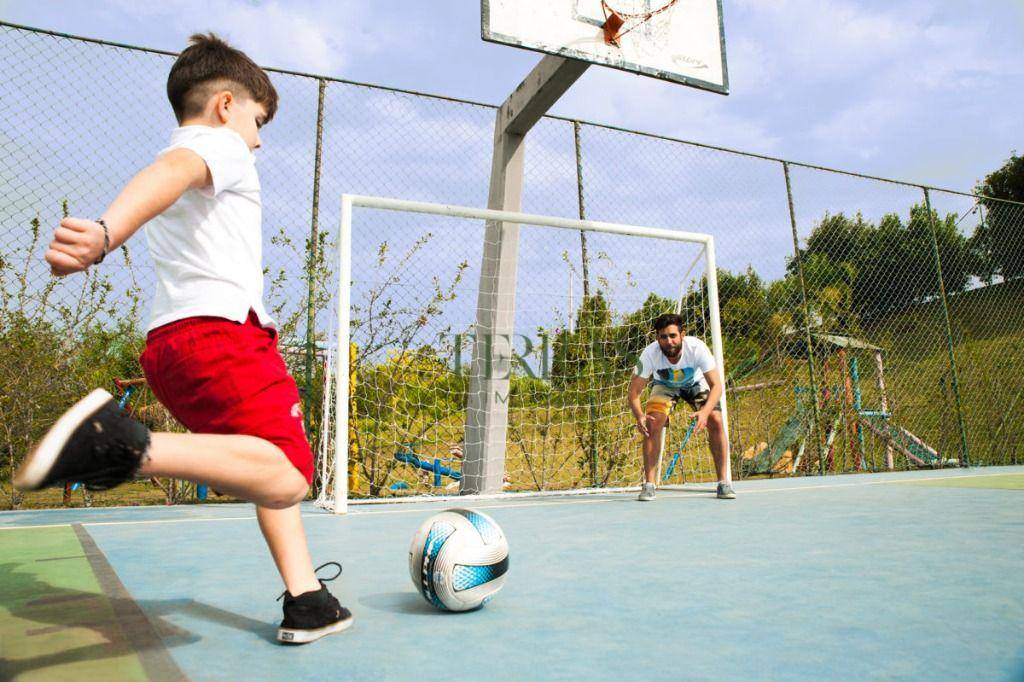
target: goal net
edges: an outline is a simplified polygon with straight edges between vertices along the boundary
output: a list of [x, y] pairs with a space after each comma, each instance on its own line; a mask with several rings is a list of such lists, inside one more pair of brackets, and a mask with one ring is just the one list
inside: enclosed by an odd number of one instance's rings
[[[722, 368], [713, 240], [705, 234], [345, 194], [334, 265], [340, 274], [331, 305], [317, 467], [318, 504], [341, 513], [349, 501], [374, 501], [444, 495], [555, 494], [616, 490], [640, 485], [642, 475], [641, 441], [627, 399], [627, 388], [641, 351], [655, 340], [651, 322], [664, 312], [683, 315], [688, 334], [705, 340]], [[664, 441], [662, 481], [670, 483], [711, 478], [714, 474], [705, 436], [687, 435], [686, 405], [681, 407]]]

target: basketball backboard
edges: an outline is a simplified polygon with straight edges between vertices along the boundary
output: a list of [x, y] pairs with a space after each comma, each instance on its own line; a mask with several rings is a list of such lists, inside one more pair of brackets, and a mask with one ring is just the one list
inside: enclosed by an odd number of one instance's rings
[[484, 40], [510, 45], [613, 67], [728, 95], [728, 81], [721, 0], [482, 0], [482, 36]]

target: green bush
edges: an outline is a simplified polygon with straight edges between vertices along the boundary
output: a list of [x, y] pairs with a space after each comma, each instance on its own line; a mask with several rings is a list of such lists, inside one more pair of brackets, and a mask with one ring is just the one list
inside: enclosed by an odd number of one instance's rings
[[[17, 509], [23, 497], [11, 487], [11, 476], [32, 445], [62, 411], [93, 387], [113, 388], [112, 379], [141, 376], [137, 358], [144, 339], [138, 325], [139, 290], [134, 286], [117, 293], [108, 274], [100, 267], [61, 280], [43, 276], [40, 255], [43, 236], [39, 218], [29, 222], [26, 245], [6, 251], [0, 261], [0, 380], [0, 506]], [[125, 252], [125, 261], [131, 269], [131, 260]]]

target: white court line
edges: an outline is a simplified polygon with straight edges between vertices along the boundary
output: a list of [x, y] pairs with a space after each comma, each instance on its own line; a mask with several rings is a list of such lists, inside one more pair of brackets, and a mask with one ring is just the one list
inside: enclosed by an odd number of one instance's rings
[[[1014, 473], [988, 473], [944, 476], [933, 476], [908, 480], [892, 479], [877, 481], [862, 481], [856, 482], [741, 490], [740, 497], [757, 494], [867, 486], [872, 485], [902, 484], [929, 481], [1006, 476]], [[199, 522], [244, 521], [256, 520], [255, 514], [248, 516], [170, 519], [160, 519], [84, 522], [73, 522], [55, 524], [12, 526], [0, 526], [0, 531], [25, 529], [66, 527], [74, 523], [79, 523], [83, 526], [145, 525]], [[573, 496], [561, 501], [516, 502], [496, 505], [475, 505], [481, 509], [526, 508], [616, 502], [628, 499], [624, 493], [613, 493], [615, 497], [579, 497]], [[343, 516], [320, 512], [302, 514], [304, 519], [326, 518], [335, 519], [348, 517], [420, 513], [427, 512], [431, 509], [418, 508], [382, 509], [378, 507], [372, 511], [353, 511]], [[675, 492], [688, 494], [664, 495], [661, 500], [698, 500], [714, 494], [711, 490], [676, 488]], [[446, 499], [437, 501], [423, 500], [422, 504], [435, 505], [451, 501]]]
[[222, 517], [163, 519], [129, 520], [117, 521], [71, 521], [64, 523], [32, 525], [22, 525], [0, 526], [0, 531], [49, 528], [69, 527], [73, 524], [77, 523], [83, 526], [99, 526], [157, 524], [200, 522], [255, 520], [256, 515], [240, 517]]
[[134, 521], [124, 521], [78, 522], [83, 526], [108, 526], [121, 525], [144, 524], [160, 524], [177, 523], [200, 522], [211, 522], [232, 521], [255, 520], [257, 515], [251, 515], [249, 516], [225, 517], [195, 518], [179, 519], [154, 519]]
[[[562, 501], [549, 501], [532, 503], [525, 502], [491, 505], [474, 505], [474, 508], [485, 509], [493, 509], [527, 507], [558, 506], [589, 503], [604, 503], [621, 501], [625, 495], [619, 493], [617, 497], [607, 498], [585, 498], [575, 497]], [[427, 512], [429, 509], [378, 509], [374, 511], [348, 512], [346, 516], [372, 516], [384, 514], [393, 514]], [[338, 518], [338, 515], [326, 513], [330, 518]], [[449, 508], [457, 507], [457, 504]]]
[[48, 528], [55, 528], [62, 527], [66, 528], [72, 526], [72, 521], [67, 523], [55, 524], [27, 525], [10, 525], [0, 526], [0, 531], [21, 530]]
[[[92, 522], [88, 521], [79, 521], [56, 524], [9, 526], [0, 526], [0, 531], [45, 528], [67, 527], [74, 523], [78, 523], [84, 527], [134, 525], [147, 525], [198, 522], [243, 521], [256, 520], [256, 515], [251, 516], [171, 519], [160, 519], [105, 521]], [[379, 509], [372, 511], [360, 511], [350, 512], [343, 516], [336, 515], [325, 512], [303, 513], [303, 519], [313, 519], [320, 518], [335, 519], [360, 516], [374, 516], [386, 514], [401, 514], [424, 513], [432, 510], [423, 508]], [[619, 502], [624, 497], [618, 497], [597, 499], [593, 498], [583, 499], [575, 498], [561, 502], [550, 501], [531, 503], [514, 503], [498, 505], [475, 505], [476, 508], [487, 509], [552, 506], [584, 503]], [[438, 504], [426, 500], [425, 504]], [[673, 496], [681, 498], [685, 496]]]

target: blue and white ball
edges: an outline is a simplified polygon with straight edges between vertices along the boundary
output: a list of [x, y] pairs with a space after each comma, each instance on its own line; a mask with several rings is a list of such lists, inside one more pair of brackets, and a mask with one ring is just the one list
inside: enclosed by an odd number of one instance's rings
[[504, 586], [509, 561], [507, 540], [498, 524], [488, 515], [470, 509], [450, 509], [432, 516], [423, 523], [414, 536], [409, 553], [410, 576], [417, 589], [429, 603], [442, 610], [455, 611], [467, 611], [480, 607]]

